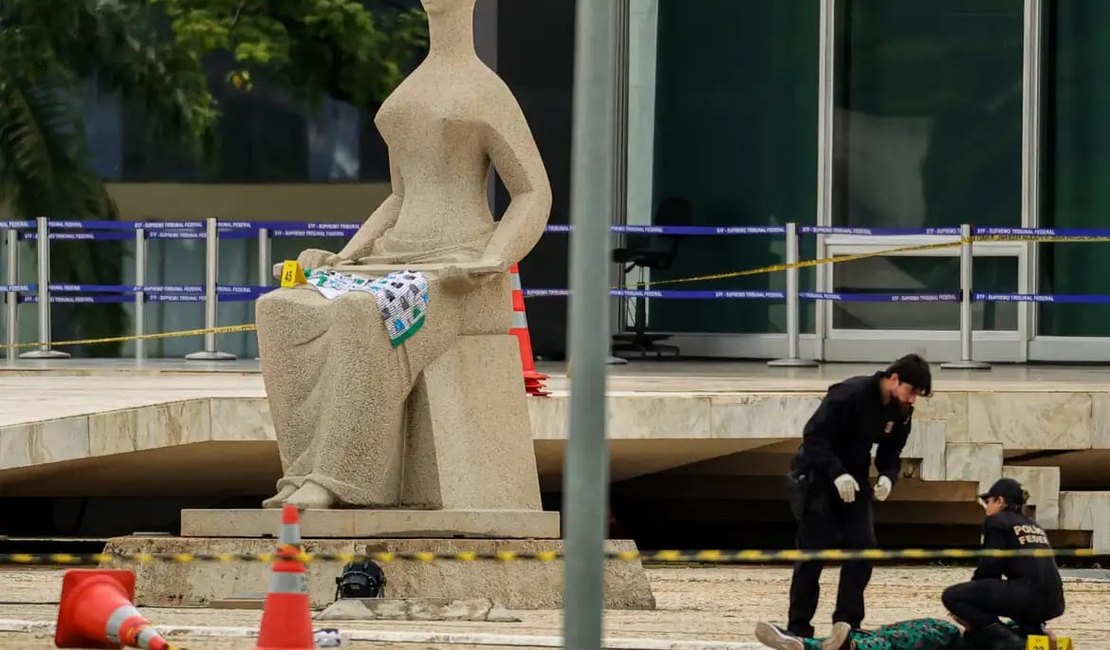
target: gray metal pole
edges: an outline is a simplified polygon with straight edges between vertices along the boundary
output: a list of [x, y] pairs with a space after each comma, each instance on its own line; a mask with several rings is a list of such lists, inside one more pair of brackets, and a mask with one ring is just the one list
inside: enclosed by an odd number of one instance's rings
[[[258, 232], [258, 286], [269, 287], [273, 276], [272, 256], [270, 241], [270, 233], [268, 228], [260, 228]], [[491, 173], [489, 185], [489, 202], [491, 209], [494, 204], [493, 195], [495, 185], [495, 181]], [[260, 352], [258, 352], [258, 356], [254, 357], [256, 361], [261, 361]]]
[[[147, 243], [144, 228], [138, 228], [135, 232], [135, 284], [141, 287], [146, 285], [146, 271]], [[135, 293], [134, 331], [135, 337], [141, 337], [145, 334], [145, 291], [141, 290]], [[145, 359], [145, 341], [141, 338], [135, 340], [134, 355], [137, 362]]]
[[271, 249], [270, 244], [269, 229], [265, 228], [260, 228], [258, 232], [258, 286], [269, 286], [273, 273], [271, 258]]
[[[15, 347], [18, 341], [18, 292], [12, 291], [6, 293], [6, 337], [7, 349], [6, 356], [9, 360], [17, 357], [17, 351]], [[18, 230], [9, 228], [6, 235], [7, 256], [6, 261], [6, 284], [15, 286], [18, 282]]]
[[991, 368], [991, 364], [974, 360], [972, 349], [973, 330], [972, 307], [973, 275], [973, 251], [971, 239], [972, 229], [969, 224], [962, 224], [961, 229], [961, 237], [963, 241], [960, 252], [960, 276], [961, 292], [960, 315], [960, 340], [961, 356], [960, 360], [942, 363], [940, 368], [947, 369], [980, 370]]
[[[800, 358], [800, 331], [799, 268], [793, 267], [786, 270], [786, 283], [787, 353], [787, 357], [769, 361], [767, 365], [773, 367], [814, 367], [818, 365], [816, 361]], [[799, 242], [796, 223], [792, 222], [786, 224], [786, 235], [785, 248], [787, 264], [797, 264], [799, 260]]]
[[564, 646], [576, 650], [595, 650], [601, 648], [604, 596], [603, 575], [606, 506], [608, 501], [608, 452], [606, 438], [606, 363], [608, 348], [608, 262], [610, 242], [609, 223], [612, 204], [613, 142], [616, 59], [617, 3], [612, 0], [578, 0], [576, 7], [576, 43], [573, 112], [570, 277], [570, 356], [577, 364], [570, 381], [570, 414], [564, 485], [565, 547]]
[[37, 282], [39, 346], [37, 350], [31, 351], [21, 354], [19, 358], [34, 359], [59, 359], [70, 357], [68, 353], [52, 350], [51, 345], [51, 310], [49, 286], [50, 274], [49, 222], [47, 217], [37, 217]]
[[[217, 290], [218, 268], [218, 221], [214, 218], [207, 218], [206, 223], [206, 264], [205, 287], [205, 328], [210, 330], [216, 327], [218, 322], [218, 294]], [[202, 360], [207, 361], [230, 360], [237, 359], [236, 355], [218, 351], [216, 341], [216, 333], [209, 331], [204, 336], [204, 350], [186, 355], [186, 360]]]

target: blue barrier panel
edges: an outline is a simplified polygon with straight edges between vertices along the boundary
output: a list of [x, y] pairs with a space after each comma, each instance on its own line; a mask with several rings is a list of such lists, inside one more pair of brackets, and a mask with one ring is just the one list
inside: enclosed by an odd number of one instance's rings
[[147, 239], [180, 240], [202, 240], [206, 239], [206, 235], [205, 231], [164, 230], [163, 230], [157, 230], [146, 233]]
[[958, 302], [962, 299], [960, 293], [889, 294], [816, 292], [799, 292], [799, 298], [807, 300], [825, 300], [837, 302]]
[[[132, 240], [135, 236], [131, 233], [127, 233], [115, 231], [99, 232], [52, 232], [48, 235], [50, 240], [73, 241], [107, 241]], [[37, 240], [37, 233], [24, 233], [19, 235], [20, 240], [31, 241]]]
[[147, 221], [143, 222], [135, 222], [137, 227], [141, 227], [146, 230], [171, 230], [176, 229], [180, 230], [189, 229], [205, 229], [207, 224], [203, 221]]
[[[786, 297], [784, 291], [703, 290], [699, 291], [614, 289], [609, 294], [616, 297], [639, 297], [665, 299], [730, 300], [734, 299], [757, 300], [782, 300]], [[960, 293], [888, 294], [814, 292], [800, 292], [798, 297], [809, 300], [825, 300], [841, 302], [959, 302]], [[526, 298], [569, 296], [571, 291], [564, 289], [524, 289], [523, 293]]]
[[226, 230], [221, 227], [218, 231], [218, 236], [222, 239], [234, 240], [251, 239], [257, 237], [257, 231], [245, 230], [235, 230], [237, 229]]
[[47, 222], [50, 229], [89, 230], [120, 230], [133, 231], [137, 229], [139, 222], [125, 221], [110, 221], [106, 220], [92, 221], [52, 221]]
[[982, 236], [1025, 237], [1036, 238], [1041, 237], [1110, 238], [1110, 229], [1086, 228], [1062, 228], [1058, 229], [1048, 228], [1015, 228], [993, 227], [979, 227], [973, 229], [973, 235]]
[[[730, 299], [764, 299], [781, 300], [786, 298], [783, 291], [743, 291], [711, 290], [694, 291], [684, 290], [647, 290], [625, 289], [611, 289], [610, 296], [617, 297], [671, 299], [693, 299], [697, 300]], [[571, 292], [567, 289], [523, 289], [523, 295], [527, 298], [554, 297], [569, 296]]]
[[0, 229], [8, 230], [15, 229], [33, 229], [36, 227], [36, 223], [32, 221], [0, 221]]
[[276, 229], [269, 232], [271, 237], [276, 238], [325, 237], [348, 237], [356, 231], [322, 230], [294, 229]]
[[136, 291], [132, 285], [93, 285], [71, 284], [52, 283], [48, 285], [49, 292], [72, 293], [130, 293]]
[[1083, 304], [1110, 304], [1110, 295], [1104, 294], [1043, 294], [993, 293], [977, 293], [972, 294], [973, 301], [992, 302], [1019, 302], [1042, 303]]
[[[119, 295], [50, 295], [50, 303], [83, 304], [128, 303], [135, 301], [133, 296]], [[19, 298], [19, 303], [39, 303], [37, 295], [26, 295]]]
[[155, 303], [201, 303], [205, 302], [205, 296], [194, 294], [160, 294], [155, 293], [144, 295], [144, 302]]
[[961, 236], [960, 227], [910, 228], [870, 228], [848, 227], [816, 226], [799, 226], [797, 231], [802, 234], [850, 235], [863, 236]]
[[15, 292], [32, 292], [37, 290], [37, 285], [0, 285], [0, 293]]
[[[786, 226], [666, 226], [644, 225], [615, 225], [610, 227], [611, 232], [627, 234], [664, 235], [692, 235], [696, 236], [717, 235], [756, 235], [785, 234]], [[544, 227], [546, 233], [571, 233], [572, 227], [568, 224], [555, 224]]]
[[666, 235], [691, 235], [696, 236], [719, 235], [752, 235], [785, 234], [785, 226], [665, 226], [643, 225], [615, 225], [610, 228], [611, 232], [627, 234]]

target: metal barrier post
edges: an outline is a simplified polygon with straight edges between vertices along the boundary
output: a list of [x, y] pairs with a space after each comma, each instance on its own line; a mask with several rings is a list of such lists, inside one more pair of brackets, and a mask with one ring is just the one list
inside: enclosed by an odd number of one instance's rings
[[[205, 329], [212, 330], [217, 326], [217, 307], [218, 301], [217, 288], [218, 266], [218, 222], [216, 218], [207, 218], [206, 223], [206, 276], [205, 299]], [[204, 336], [204, 350], [184, 356], [188, 360], [199, 360], [212, 361], [237, 359], [236, 355], [216, 350], [216, 334], [209, 330]]]
[[[17, 352], [15, 346], [18, 341], [18, 292], [10, 291], [6, 293], [6, 340], [7, 348], [6, 357], [10, 360], [16, 358]], [[6, 236], [7, 258], [6, 282], [9, 286], [18, 284], [18, 231], [14, 229], [8, 229]]]
[[269, 228], [260, 228], [258, 231], [258, 286], [269, 286], [273, 271], [271, 259], [271, 253], [269, 232]]
[[[796, 265], [785, 271], [786, 277], [787, 357], [768, 361], [767, 365], [773, 367], [815, 367], [819, 364], [813, 360], [800, 358], [799, 271]], [[786, 264], [795, 265], [799, 261], [799, 242], [796, 222], [786, 223]]]
[[[135, 341], [134, 356], [137, 362], [145, 359], [145, 341], [141, 338], [145, 331], [145, 291], [141, 289], [135, 292], [134, 301], [135, 310], [134, 315], [135, 324], [134, 329]], [[146, 269], [147, 243], [144, 228], [137, 228], [135, 232], [135, 284], [140, 287], [146, 286]]]
[[962, 224], [961, 229], [960, 270], [961, 286], [960, 323], [960, 342], [961, 356], [960, 360], [941, 363], [941, 369], [982, 370], [992, 368], [989, 363], [973, 360], [972, 347], [973, 332], [972, 305], [973, 267], [972, 227], [968, 224]]
[[[273, 275], [272, 256], [270, 242], [270, 230], [267, 228], [260, 228], [258, 232], [258, 286], [262, 287], [266, 287], [270, 286], [270, 282]], [[255, 358], [256, 361], [261, 361], [260, 350]]]
[[39, 326], [38, 349], [20, 354], [20, 358], [33, 359], [56, 359], [69, 358], [70, 354], [51, 349], [51, 311], [49, 287], [50, 275], [50, 261], [49, 222], [47, 217], [37, 217], [37, 289], [39, 320]]

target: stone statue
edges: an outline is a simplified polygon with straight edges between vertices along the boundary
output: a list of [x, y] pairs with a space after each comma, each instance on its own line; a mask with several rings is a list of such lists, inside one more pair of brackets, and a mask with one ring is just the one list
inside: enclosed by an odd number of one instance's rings
[[[521, 109], [504, 82], [478, 59], [473, 42], [474, 0], [421, 0], [430, 26], [430, 52], [424, 61], [384, 102], [374, 120], [389, 149], [392, 192], [338, 254], [310, 248], [297, 258], [305, 269], [328, 269], [372, 278], [402, 270], [419, 271], [427, 280], [427, 318], [418, 332], [395, 347], [374, 297], [368, 292], [349, 292], [330, 300], [309, 284], [275, 290], [257, 299], [256, 314], [262, 369], [284, 471], [276, 495], [262, 503], [267, 508], [289, 503], [302, 508], [363, 507], [397, 507], [401, 498], [407, 402], [420, 373], [451, 348], [460, 336], [508, 334], [512, 316], [508, 269], [534, 247], [546, 227], [552, 199], [547, 173]], [[486, 193], [492, 165], [513, 199], [501, 221], [494, 222]]]

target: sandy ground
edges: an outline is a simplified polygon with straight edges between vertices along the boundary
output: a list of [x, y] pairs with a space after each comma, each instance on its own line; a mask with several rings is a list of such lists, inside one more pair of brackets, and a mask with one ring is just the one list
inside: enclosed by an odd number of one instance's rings
[[[787, 568], [732, 567], [728, 568], [667, 568], [648, 571], [659, 608], [654, 612], [616, 611], [606, 612], [606, 634], [611, 637], [751, 642], [754, 625], [759, 620], [781, 621], [784, 617], [790, 574]], [[969, 568], [878, 567], [867, 593], [867, 626], [926, 616], [946, 618], [939, 596], [945, 586], [968, 578]], [[0, 619], [54, 621], [62, 570], [28, 568], [0, 570]], [[1067, 613], [1051, 625], [1058, 633], [1071, 635], [1079, 648], [1110, 648], [1110, 618], [1104, 614], [1110, 602], [1110, 582], [1066, 580]], [[438, 623], [375, 622], [338, 624], [341, 629], [408, 631], [435, 631], [552, 636], [562, 635], [560, 611], [518, 611], [519, 623]], [[257, 626], [260, 612], [237, 610], [142, 608], [155, 625]], [[822, 579], [822, 605], [815, 620], [820, 634], [828, 627], [838, 571], [829, 568]], [[36, 650], [54, 647], [50, 639], [31, 635], [0, 633], [0, 649]], [[252, 640], [180, 640], [190, 650], [254, 648]], [[405, 650], [419, 646], [359, 643], [355, 646]], [[435, 646], [463, 650], [466, 646]]]

